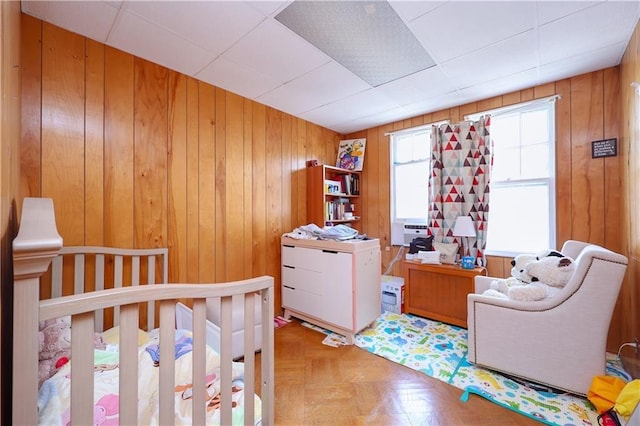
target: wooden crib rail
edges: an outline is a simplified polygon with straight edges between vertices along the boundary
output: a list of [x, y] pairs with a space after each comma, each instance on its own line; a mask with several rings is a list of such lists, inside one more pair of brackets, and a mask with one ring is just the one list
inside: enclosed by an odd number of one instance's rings
[[[86, 343], [81, 345], [73, 344], [71, 358], [71, 374], [73, 378], [71, 388], [71, 418], [74, 424], [90, 424], [93, 420], [93, 397], [87, 389], [93, 389], [93, 353], [92, 338], [94, 326], [93, 309], [102, 309], [120, 304], [120, 424], [135, 424], [137, 420], [138, 369], [137, 358], [137, 323], [139, 303], [151, 300], [160, 302], [160, 359], [173, 359], [175, 335], [175, 303], [178, 298], [194, 300], [193, 336], [193, 403], [194, 424], [204, 424], [206, 411], [205, 374], [206, 310], [204, 306], [206, 298], [221, 297], [221, 323], [222, 341], [231, 341], [231, 326], [232, 295], [242, 295], [251, 300], [246, 302], [253, 307], [253, 295], [258, 291], [262, 303], [261, 324], [270, 324], [273, 320], [273, 277], [265, 276], [226, 284], [169, 284], [161, 286], [145, 286], [111, 289], [79, 295], [68, 296], [42, 301], [40, 310], [42, 319], [54, 318], [65, 315], [72, 315], [72, 341]], [[264, 326], [262, 330], [263, 347], [261, 353], [261, 374], [262, 424], [268, 425], [273, 423], [273, 327]], [[174, 363], [160, 363], [159, 405], [161, 410], [159, 414], [160, 424], [172, 424], [174, 417]], [[221, 424], [232, 424], [232, 356], [230, 346], [226, 345], [221, 348]], [[250, 400], [254, 392], [253, 375], [245, 374], [245, 419], [248, 424], [253, 424], [254, 408]], [[255, 370], [253, 339], [250, 345], [245, 347], [245, 373]], [[246, 317], [245, 330], [253, 329], [253, 318]]]
[[[94, 290], [98, 291], [107, 288], [121, 288], [125, 286], [164, 284], [168, 282], [168, 248], [140, 249], [130, 249], [89, 246], [73, 246], [62, 248], [57, 256], [53, 259], [51, 269], [51, 298], [57, 298], [63, 296], [63, 284], [73, 278], [72, 294], [80, 294]], [[155, 304], [149, 301], [146, 314], [147, 320], [145, 329], [150, 330], [155, 327]], [[95, 331], [104, 331], [104, 311], [100, 310], [96, 312]], [[112, 281], [105, 283], [106, 267], [108, 263], [112, 263]], [[118, 325], [119, 321], [117, 306], [113, 315], [113, 326]], [[159, 267], [159, 277], [156, 277], [156, 262]], [[67, 262], [66, 269], [64, 261], [68, 258], [74, 262]], [[84, 275], [93, 269], [91, 276]]]
[[[40, 301], [40, 320], [70, 315], [72, 320], [71, 391], [71, 418], [73, 424], [91, 424], [93, 420], [93, 395], [86, 389], [93, 389], [93, 351], [94, 311], [120, 305], [120, 353], [119, 357], [120, 377], [120, 424], [137, 424], [138, 371], [137, 356], [138, 303], [152, 301], [160, 302], [160, 359], [173, 359], [175, 335], [175, 304], [178, 299], [192, 299], [194, 307], [193, 328], [193, 403], [194, 424], [203, 424], [205, 420], [206, 404], [205, 368], [206, 316], [205, 302], [207, 298], [221, 297], [221, 341], [230, 341], [232, 328], [232, 295], [244, 295], [246, 305], [252, 307], [254, 294], [258, 293], [262, 299], [261, 322], [266, 325], [273, 321], [273, 277], [265, 276], [246, 280], [222, 284], [168, 284], [160, 286], [141, 286], [110, 289]], [[263, 326], [262, 330], [261, 373], [262, 424], [267, 425], [273, 424], [274, 407], [273, 390], [274, 359], [273, 348], [273, 327]], [[221, 424], [232, 424], [232, 355], [230, 345], [222, 346], [220, 355], [221, 399]], [[160, 424], [172, 424], [174, 417], [174, 363], [160, 363], [159, 405], [161, 410], [159, 416]], [[252, 373], [255, 369], [253, 337], [250, 342], [245, 342], [245, 407], [245, 421], [253, 425], [254, 407], [250, 400], [255, 392]], [[245, 317], [245, 330], [253, 330], [253, 309], [247, 309], [251, 314]], [[19, 404], [30, 404], [31, 398], [22, 398]], [[23, 424], [22, 420], [14, 417], [15, 424]], [[35, 393], [32, 403], [35, 408]]]

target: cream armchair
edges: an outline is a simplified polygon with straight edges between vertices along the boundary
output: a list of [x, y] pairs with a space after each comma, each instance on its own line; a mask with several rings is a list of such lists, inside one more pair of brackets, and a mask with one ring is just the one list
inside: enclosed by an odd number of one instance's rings
[[562, 253], [576, 260], [576, 270], [567, 285], [552, 296], [540, 301], [524, 302], [481, 295], [495, 278], [480, 276], [475, 277], [475, 294], [468, 294], [468, 360], [478, 365], [577, 394], [586, 395], [593, 377], [605, 374], [606, 341], [611, 318], [628, 262], [626, 257], [596, 245], [570, 240], [563, 245]]

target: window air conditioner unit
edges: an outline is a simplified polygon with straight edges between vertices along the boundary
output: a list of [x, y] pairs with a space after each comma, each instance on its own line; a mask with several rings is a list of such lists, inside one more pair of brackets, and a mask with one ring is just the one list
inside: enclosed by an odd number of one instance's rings
[[402, 245], [408, 247], [413, 239], [417, 237], [427, 237], [427, 226], [425, 223], [408, 222], [404, 223], [392, 223], [392, 230], [391, 241], [392, 245]]

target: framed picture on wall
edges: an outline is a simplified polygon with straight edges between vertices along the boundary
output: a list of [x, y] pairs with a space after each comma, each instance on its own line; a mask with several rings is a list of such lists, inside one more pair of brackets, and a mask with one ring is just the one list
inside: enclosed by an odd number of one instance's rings
[[364, 158], [366, 143], [366, 137], [357, 139], [341, 140], [339, 144], [336, 167], [353, 171], [362, 171], [363, 169]]

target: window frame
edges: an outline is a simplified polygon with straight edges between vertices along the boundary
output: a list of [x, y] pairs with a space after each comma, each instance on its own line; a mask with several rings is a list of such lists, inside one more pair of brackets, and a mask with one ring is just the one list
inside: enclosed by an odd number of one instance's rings
[[428, 154], [426, 159], [422, 160], [413, 160], [406, 162], [399, 163], [395, 161], [396, 142], [398, 137], [409, 134], [414, 134], [424, 132], [428, 134], [428, 141], [429, 145], [428, 152], [430, 153], [430, 141], [431, 127], [449, 123], [449, 120], [445, 120], [408, 128], [393, 132], [387, 133], [389, 137], [390, 178], [390, 222], [393, 230], [394, 225], [401, 226], [406, 223], [419, 224], [427, 224], [428, 220], [428, 209], [425, 213], [424, 217], [409, 218], [409, 217], [398, 218], [396, 211], [396, 167], [399, 165], [404, 165], [415, 164], [425, 162], [427, 167], [427, 177], [430, 169], [430, 154]]
[[[549, 224], [548, 235], [549, 247], [540, 248], [538, 249], [555, 248], [557, 244], [557, 234], [556, 183], [557, 173], [556, 150], [557, 141], [556, 134], [556, 116], [555, 101], [560, 97], [555, 95], [553, 96], [534, 100], [488, 111], [471, 114], [464, 116], [465, 120], [477, 120], [480, 116], [489, 114], [493, 119], [502, 115], [517, 113], [521, 113], [537, 109], [543, 104], [547, 107], [549, 119], [549, 159], [550, 163], [549, 172], [550, 176], [546, 177], [514, 179], [509, 179], [497, 181], [492, 176], [490, 185], [495, 186], [505, 187], [530, 186], [545, 184], [548, 189], [549, 196], [548, 203], [548, 218]], [[485, 250], [485, 255], [504, 257], [513, 257], [524, 252], [516, 252], [508, 250], [491, 249], [487, 247]], [[491, 197], [490, 199], [489, 222], [491, 224]], [[491, 233], [491, 225], [488, 232]]]

